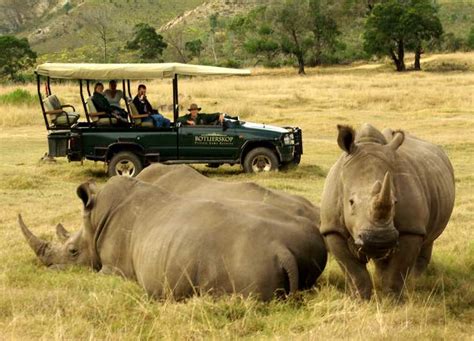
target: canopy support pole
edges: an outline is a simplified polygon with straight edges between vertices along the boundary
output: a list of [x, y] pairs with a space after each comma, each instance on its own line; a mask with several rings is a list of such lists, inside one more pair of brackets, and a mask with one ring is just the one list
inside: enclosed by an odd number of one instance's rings
[[44, 119], [47, 130], [49, 130], [49, 124], [46, 113], [45, 109], [41, 92], [41, 86], [40, 75], [38, 74], [36, 74], [37, 82], [37, 88], [38, 96], [40, 103]]
[[90, 82], [88, 79], [86, 82], [87, 88], [87, 92], [89, 97], [91, 97], [90, 86]]
[[82, 80], [79, 80], [80, 88], [80, 95], [84, 110], [86, 118], [88, 123], [90, 123], [90, 120], [89, 115], [87, 110], [87, 106], [84, 99], [83, 86]]
[[178, 88], [178, 76], [179, 75], [175, 74], [173, 80], [173, 110], [174, 118], [174, 122], [176, 125], [178, 120], [179, 114], [179, 107]]
[[126, 87], [126, 85], [125, 80], [122, 80], [122, 88], [125, 102], [127, 111], [130, 116], [131, 114], [130, 108], [129, 106], [129, 102], [127, 101], [131, 100], [131, 96], [127, 96]]
[[50, 79], [49, 75], [47, 78], [47, 96], [50, 96], [51, 94]]
[[131, 90], [131, 83], [129, 79], [127, 81], [127, 92], [130, 99], [132, 99]]

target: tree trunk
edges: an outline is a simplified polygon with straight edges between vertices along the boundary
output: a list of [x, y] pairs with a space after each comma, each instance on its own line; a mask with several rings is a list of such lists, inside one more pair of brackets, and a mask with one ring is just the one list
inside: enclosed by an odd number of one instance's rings
[[400, 72], [405, 71], [406, 69], [404, 61], [404, 48], [403, 41], [398, 41], [398, 46], [397, 53], [396, 53], [392, 50], [389, 51], [392, 59], [395, 64], [397, 71]]
[[397, 71], [405, 71], [406, 69], [406, 67], [404, 61], [404, 44], [403, 40], [399, 40], [401, 41], [398, 41], [398, 61], [399, 65], [397, 67]]
[[414, 70], [420, 71], [421, 69], [421, 62], [420, 64], [421, 55], [423, 52], [423, 51], [421, 47], [422, 46], [418, 46], [415, 51], [415, 57], [414, 66]]
[[305, 67], [303, 54], [301, 52], [297, 54], [298, 64], [298, 74], [303, 75], [305, 75]]

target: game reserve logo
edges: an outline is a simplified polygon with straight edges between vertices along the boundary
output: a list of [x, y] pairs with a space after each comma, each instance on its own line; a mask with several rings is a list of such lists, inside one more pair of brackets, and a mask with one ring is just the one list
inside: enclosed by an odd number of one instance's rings
[[215, 134], [211, 134], [201, 135], [195, 136], [195, 144], [214, 145], [228, 145], [233, 143], [233, 141], [234, 137], [232, 136], [223, 135], [214, 133]]

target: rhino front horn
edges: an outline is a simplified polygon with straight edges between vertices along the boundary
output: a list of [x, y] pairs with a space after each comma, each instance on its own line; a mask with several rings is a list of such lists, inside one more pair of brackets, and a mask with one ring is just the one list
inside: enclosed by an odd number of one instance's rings
[[21, 214], [19, 214], [18, 217], [18, 222], [22, 231], [23, 235], [24, 235], [28, 243], [38, 257], [44, 262], [45, 255], [46, 251], [49, 247], [49, 243], [46, 242], [37, 237], [28, 229], [23, 220]]
[[390, 206], [392, 202], [391, 193], [391, 177], [390, 172], [386, 172], [382, 186], [379, 196], [379, 202], [381, 206]]

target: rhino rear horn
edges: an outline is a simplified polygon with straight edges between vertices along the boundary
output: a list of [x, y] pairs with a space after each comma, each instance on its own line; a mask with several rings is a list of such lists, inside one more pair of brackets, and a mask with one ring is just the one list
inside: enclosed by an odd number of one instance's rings
[[65, 242], [70, 237], [70, 233], [65, 229], [63, 225], [59, 223], [56, 227], [56, 234], [58, 238], [61, 242]]
[[44, 263], [45, 254], [47, 249], [50, 247], [48, 242], [42, 240], [34, 235], [28, 228], [25, 224], [22, 218], [21, 214], [19, 214], [18, 217], [18, 222], [20, 226], [22, 232], [26, 239], [28, 243], [35, 253], [43, 262]]

